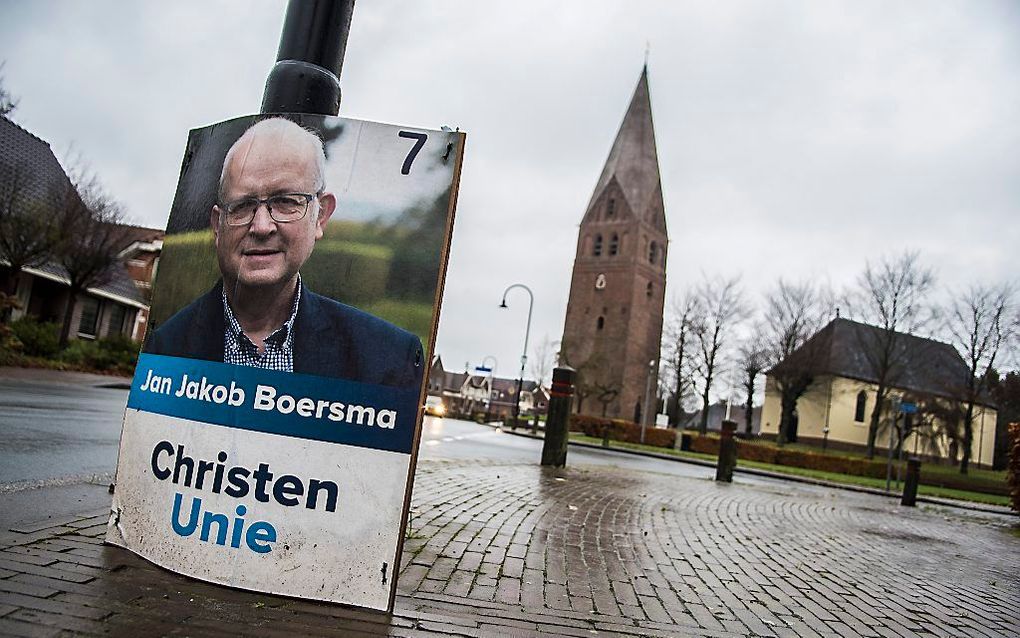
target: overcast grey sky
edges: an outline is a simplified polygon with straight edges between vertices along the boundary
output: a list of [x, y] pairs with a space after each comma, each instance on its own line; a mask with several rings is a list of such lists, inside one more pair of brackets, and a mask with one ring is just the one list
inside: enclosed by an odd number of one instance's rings
[[[1020, 230], [1020, 4], [1012, 0], [674, 2], [363, 0], [356, 6], [344, 69], [342, 116], [424, 127], [457, 126], [469, 134], [437, 351], [454, 370], [495, 355], [500, 375], [513, 376], [519, 364], [527, 306], [526, 295], [512, 293], [509, 311], [496, 308], [508, 284], [523, 282], [535, 291], [532, 345], [561, 335], [577, 227], [638, 78], [648, 43], [650, 87], [670, 236], [669, 295], [707, 275], [743, 275], [744, 288], [754, 298], [781, 277], [826, 279], [837, 287], [850, 283], [867, 261], [908, 248], [918, 250], [945, 285], [1015, 279]], [[7, 88], [22, 99], [14, 119], [64, 154], [69, 145], [86, 158], [137, 223], [162, 227], [168, 214], [188, 129], [258, 110], [265, 78], [275, 59], [284, 2], [0, 2], [0, 51]]]

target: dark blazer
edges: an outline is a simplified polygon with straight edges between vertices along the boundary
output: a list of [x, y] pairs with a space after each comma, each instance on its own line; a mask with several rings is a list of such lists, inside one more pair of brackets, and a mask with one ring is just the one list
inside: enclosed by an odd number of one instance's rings
[[[392, 386], [420, 388], [424, 369], [421, 343], [416, 336], [382, 319], [317, 294], [302, 285], [298, 312], [294, 325], [294, 372], [347, 379], [359, 382]], [[178, 312], [156, 329], [146, 341], [143, 351], [147, 353], [223, 362], [225, 323], [222, 301], [222, 280], [209, 291]]]

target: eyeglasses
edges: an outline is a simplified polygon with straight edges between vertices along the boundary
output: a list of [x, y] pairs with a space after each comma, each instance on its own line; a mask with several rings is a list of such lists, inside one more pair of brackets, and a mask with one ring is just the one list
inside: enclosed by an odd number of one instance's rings
[[273, 221], [279, 223], [288, 223], [298, 221], [304, 218], [307, 213], [310, 202], [321, 193], [310, 194], [304, 193], [286, 193], [264, 198], [249, 197], [220, 205], [221, 211], [221, 218], [230, 226], [245, 226], [250, 224], [260, 206], [265, 204]]

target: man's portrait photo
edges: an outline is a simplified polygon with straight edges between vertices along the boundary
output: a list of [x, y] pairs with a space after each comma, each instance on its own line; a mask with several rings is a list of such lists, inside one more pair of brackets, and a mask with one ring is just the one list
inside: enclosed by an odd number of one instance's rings
[[[386, 386], [419, 387], [427, 364], [421, 343], [428, 343], [440, 264], [448, 230], [449, 190], [430, 188], [442, 158], [423, 156], [417, 170], [429, 179], [400, 201], [390, 193], [379, 197], [377, 184], [358, 191], [358, 153], [363, 156], [365, 181], [383, 178], [397, 184], [414, 184], [402, 170], [411, 146], [401, 136], [387, 135], [392, 152], [379, 152], [378, 143], [365, 153], [366, 134], [335, 118], [305, 117], [322, 121], [316, 128], [281, 117], [229, 122], [231, 128], [193, 137], [188, 152], [205, 153], [201, 161], [185, 162], [155, 288], [152, 316], [143, 352], [336, 378]], [[355, 143], [343, 153], [344, 139]], [[224, 139], [235, 138], [223, 153]], [[194, 213], [205, 207], [204, 220]]]

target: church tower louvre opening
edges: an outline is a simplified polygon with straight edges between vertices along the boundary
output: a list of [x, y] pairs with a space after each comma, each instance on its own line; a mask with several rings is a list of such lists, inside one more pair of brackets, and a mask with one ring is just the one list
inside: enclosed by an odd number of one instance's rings
[[665, 271], [668, 242], [648, 83], [647, 67], [643, 70], [580, 225], [561, 347], [561, 362], [578, 370], [574, 410], [583, 414], [638, 421], [644, 418], [646, 388], [651, 388], [647, 409], [654, 412], [665, 293]]

